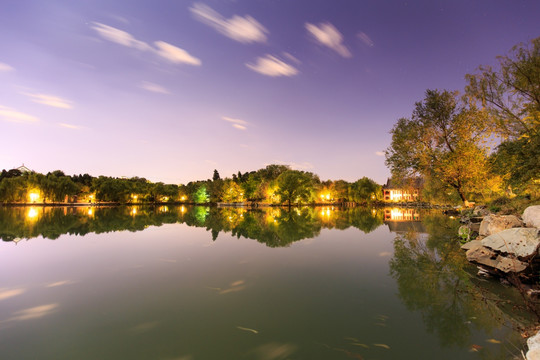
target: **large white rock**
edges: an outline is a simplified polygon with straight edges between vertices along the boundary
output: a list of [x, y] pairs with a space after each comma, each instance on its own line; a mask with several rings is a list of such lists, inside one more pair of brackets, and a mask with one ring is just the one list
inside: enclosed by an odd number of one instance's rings
[[531, 337], [527, 340], [528, 349], [529, 349], [526, 355], [526, 359], [529, 360], [540, 360], [540, 332], [537, 333], [537, 334]]
[[488, 236], [497, 233], [506, 229], [524, 226], [520, 219], [513, 215], [487, 215], [482, 221], [480, 225], [479, 234], [481, 236]]
[[540, 205], [536, 205], [534, 206], [530, 206], [526, 208], [524, 212], [522, 217], [523, 221], [526, 225], [526, 226], [531, 227], [540, 228]]
[[482, 245], [490, 249], [503, 253], [513, 254], [518, 257], [523, 258], [528, 258], [538, 253], [538, 249], [540, 244], [539, 230], [535, 228], [511, 228], [513, 229], [508, 229], [489, 236], [481, 240]]

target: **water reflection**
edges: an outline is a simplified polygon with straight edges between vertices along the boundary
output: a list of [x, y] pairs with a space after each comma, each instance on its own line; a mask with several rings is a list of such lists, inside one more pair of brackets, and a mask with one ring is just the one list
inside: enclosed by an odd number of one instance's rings
[[271, 247], [287, 246], [296, 241], [316, 237], [322, 229], [343, 229], [354, 227], [366, 233], [371, 232], [383, 223], [384, 210], [362, 208], [342, 209], [332, 207], [287, 209], [274, 207], [254, 210], [249, 210], [242, 208], [220, 208], [199, 206], [193, 207], [179, 206], [181, 207], [165, 206], [154, 207], [148, 206], [133, 206], [131, 207], [62, 207], [0, 208], [0, 238], [4, 241], [14, 241], [34, 238], [40, 236], [50, 239], [57, 239], [61, 234], [81, 235], [114, 231], [140, 231], [149, 226], [159, 226], [166, 224], [178, 223], [207, 229], [215, 241], [221, 232], [230, 233], [234, 236], [254, 239]]
[[[518, 349], [521, 342], [519, 332], [534, 324], [536, 318], [525, 311], [525, 306], [517, 306], [523, 303], [515, 289], [506, 288], [495, 281], [480, 280], [476, 275], [476, 269], [466, 261], [457, 241], [452, 241], [459, 224], [448, 217], [427, 215], [422, 222], [426, 233], [410, 231], [406, 233], [399, 233], [394, 242], [394, 255], [390, 262], [391, 276], [396, 279], [399, 290], [399, 296], [410, 311], [420, 311], [428, 331], [436, 334], [442, 346], [452, 346], [467, 347], [474, 352], [481, 352], [483, 358], [506, 358]], [[503, 339], [500, 333], [506, 326], [518, 331], [509, 337]], [[475, 336], [481, 331], [488, 336], [482, 338]], [[492, 345], [505, 343], [504, 347]]]

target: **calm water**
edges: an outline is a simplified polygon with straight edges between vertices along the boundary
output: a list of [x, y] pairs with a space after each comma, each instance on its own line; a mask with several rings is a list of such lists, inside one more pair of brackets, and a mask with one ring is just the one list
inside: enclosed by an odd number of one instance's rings
[[198, 207], [163, 207], [74, 208], [0, 208], [0, 359], [170, 359], [181, 360], [217, 359], [508, 359], [518, 354], [523, 345], [518, 329], [534, 320], [533, 316], [520, 307], [518, 293], [493, 281], [476, 279], [475, 268], [465, 263], [458, 244], [452, 238], [458, 224], [451, 218], [408, 210], [306, 208], [289, 211], [275, 208], [255, 211]]

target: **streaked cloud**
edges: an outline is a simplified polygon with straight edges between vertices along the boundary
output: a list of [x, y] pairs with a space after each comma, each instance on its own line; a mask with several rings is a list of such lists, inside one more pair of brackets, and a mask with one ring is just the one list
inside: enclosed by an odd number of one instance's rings
[[372, 40], [366, 33], [362, 32], [361, 32], [357, 34], [357, 37], [366, 45], [370, 47], [372, 47], [374, 46], [374, 42]]
[[261, 74], [273, 77], [287, 76], [288, 77], [296, 75], [299, 71], [291, 65], [286, 63], [278, 58], [274, 56], [268, 54], [263, 57], [258, 57], [255, 63], [256, 64], [246, 63], [246, 66], [250, 69]]
[[62, 127], [75, 130], [80, 129], [80, 127], [75, 125], [64, 123], [58, 123], [59, 126]]
[[182, 49], [168, 43], [161, 41], [157, 41], [153, 44], [157, 47], [156, 53], [163, 58], [175, 64], [184, 63], [197, 66], [201, 65], [201, 60], [198, 59], [192, 56], [186, 51]]
[[265, 42], [267, 38], [265, 35], [269, 33], [267, 29], [251, 16], [247, 15], [243, 17], [241, 16], [235, 15], [229, 19], [227, 19], [216, 11], [204, 4], [200, 3], [195, 3], [190, 9], [191, 12], [197, 20], [213, 28], [220, 33], [234, 40], [242, 43]]
[[383, 151], [377, 151], [374, 153], [378, 156], [384, 156], [387, 154]]
[[21, 112], [11, 108], [0, 105], [0, 119], [7, 121], [21, 123], [34, 123], [40, 121], [37, 117]]
[[128, 47], [147, 52], [151, 52], [164, 59], [175, 64], [201, 65], [201, 60], [189, 54], [187, 51], [176, 46], [163, 41], [155, 41], [154, 44], [155, 48], [145, 42], [139, 40], [130, 34], [122, 30], [104, 24], [93, 22], [91, 28], [97, 32], [103, 39]]
[[3, 300], [16, 296], [17, 296], [25, 292], [26, 290], [23, 288], [11, 288], [13, 289], [5, 288], [0, 288], [0, 301]]
[[5, 63], [1, 63], [0, 61], [0, 72], [11, 72], [15, 70], [13, 67]]
[[21, 93], [27, 96], [34, 102], [45, 105], [58, 108], [68, 109], [72, 109], [71, 101], [62, 98], [57, 96], [44, 94], [28, 93]]
[[51, 283], [46, 284], [45, 286], [49, 288], [52, 287], [64, 286], [65, 285], [70, 285], [75, 283], [74, 281], [66, 280], [61, 280], [63, 281], [59, 281]]
[[54, 303], [52, 304], [48, 304], [34, 307], [15, 312], [12, 317], [6, 321], [22, 321], [40, 318], [48, 315], [54, 312], [58, 308], [58, 304]]
[[313, 37], [316, 41], [325, 46], [330, 48], [335, 51], [340, 55], [347, 58], [352, 57], [352, 55], [347, 47], [343, 43], [343, 36], [332, 24], [327, 22], [328, 23], [320, 23], [318, 26], [314, 24], [308, 23], [305, 24], [305, 28]]
[[160, 85], [153, 83], [145, 81], [144, 81], [139, 84], [139, 88], [152, 92], [156, 93], [165, 94], [170, 94], [170, 93], [167, 89]]
[[390, 252], [381, 252], [377, 255], [380, 257], [388, 257], [392, 255], [392, 253]]
[[144, 51], [151, 50], [151, 47], [146, 43], [135, 38], [130, 34], [124, 31], [101, 23], [93, 22], [91, 28], [95, 30], [101, 37], [109, 41], [114, 42], [121, 45], [138, 49]]
[[244, 121], [244, 120], [227, 117], [222, 117], [222, 119], [228, 122], [232, 123], [232, 126], [237, 129], [242, 130], [246, 130], [247, 128], [248, 122]]

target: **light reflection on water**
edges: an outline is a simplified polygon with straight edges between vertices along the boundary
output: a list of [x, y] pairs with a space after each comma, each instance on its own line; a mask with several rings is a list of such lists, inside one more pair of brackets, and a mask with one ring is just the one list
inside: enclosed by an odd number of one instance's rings
[[[0, 209], [0, 235], [6, 242], [1, 244], [0, 283], [0, 358], [38, 358], [117, 359], [349, 359], [491, 358], [504, 360], [523, 345], [518, 332], [511, 330], [518, 324], [526, 323], [528, 314], [500, 304], [517, 296], [511, 289], [477, 280], [453, 239], [457, 222], [449, 218], [410, 210], [385, 220], [386, 209], [305, 208], [289, 210], [278, 208], [250, 211], [243, 209], [167, 206], [166, 211], [161, 207], [90, 208], [36, 209], [39, 215], [30, 224], [25, 216], [29, 209]], [[17, 244], [8, 240], [31, 239]]]

